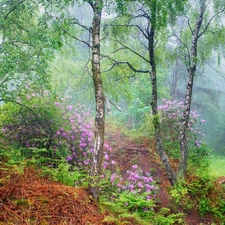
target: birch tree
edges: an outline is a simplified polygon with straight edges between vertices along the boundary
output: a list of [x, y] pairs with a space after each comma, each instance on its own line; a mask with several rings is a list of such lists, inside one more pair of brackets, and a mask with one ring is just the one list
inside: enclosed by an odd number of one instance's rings
[[100, 63], [100, 39], [101, 19], [102, 13], [103, 1], [89, 1], [89, 3], [92, 7], [93, 11], [92, 32], [92, 57], [91, 61], [92, 65], [92, 72], [94, 85], [95, 95], [96, 107], [95, 126], [94, 149], [92, 162], [91, 175], [93, 178], [94, 184], [91, 188], [92, 194], [97, 201], [99, 198], [99, 177], [101, 173], [102, 169], [103, 152], [104, 144], [104, 139], [105, 117], [105, 100], [103, 90], [101, 74]]
[[[192, 100], [192, 96], [194, 84], [194, 79], [196, 72], [197, 66], [199, 61], [198, 54], [198, 45], [200, 38], [203, 38], [212, 25], [214, 19], [219, 17], [224, 14], [225, 10], [224, 1], [199, 0], [196, 4], [197, 10], [197, 16], [196, 20], [192, 25], [188, 17], [187, 18], [192, 39], [190, 45], [185, 45], [186, 52], [183, 54], [187, 55], [186, 64], [188, 74], [188, 78], [186, 87], [186, 91], [183, 114], [180, 132], [180, 145], [181, 159], [178, 168], [178, 177], [180, 178], [184, 177], [187, 168], [188, 156], [188, 147], [187, 130], [188, 126], [191, 107]], [[180, 38], [179, 40], [183, 46], [184, 44]]]
[[[133, 1], [128, 1], [129, 9], [136, 9], [125, 13], [130, 14], [130, 18], [126, 24], [118, 24], [118, 26], [132, 30], [136, 29], [137, 39], [140, 43], [141, 48], [137, 49], [127, 41], [126, 43], [121, 40], [117, 40], [119, 47], [115, 52], [128, 51], [140, 59], [145, 66], [144, 69], [136, 67], [128, 61], [114, 61], [115, 66], [116, 65], [126, 64], [130, 69], [136, 73], [145, 73], [150, 75], [152, 90], [150, 106], [151, 106], [155, 131], [156, 149], [167, 172], [171, 184], [175, 184], [177, 180], [185, 176], [185, 172], [187, 167], [188, 155], [188, 151], [187, 130], [191, 105], [194, 77], [198, 60], [198, 41], [207, 31], [211, 25], [213, 20], [223, 13], [224, 9], [224, 5], [222, 1], [200, 0], [198, 3], [198, 7], [194, 9], [190, 5], [197, 6], [197, 5], [192, 2], [166, 1], [154, 1], [134, 1], [134, 7], [132, 8], [131, 3]], [[177, 171], [172, 168], [168, 157], [164, 150], [162, 143], [160, 119], [157, 108], [158, 103], [157, 76], [157, 67], [159, 63], [159, 58], [163, 55], [157, 55], [156, 48], [158, 52], [160, 48], [165, 47], [162, 42], [163, 34], [165, 39], [165, 29], [169, 34], [169, 23], [173, 31], [175, 27], [176, 15], [181, 15], [188, 20], [187, 23], [191, 33], [191, 44], [187, 45], [179, 38], [181, 49], [186, 51], [184, 59], [188, 73], [188, 80], [186, 88], [185, 107], [183, 113], [182, 125], [180, 131], [180, 162]], [[198, 16], [190, 18], [192, 17], [186, 15], [187, 12]], [[184, 9], [182, 4], [186, 4]], [[178, 52], [182, 55], [182, 50]], [[186, 39], [190, 40], [187, 35]], [[191, 7], [191, 11], [187, 9]], [[134, 31], [131, 35], [135, 35]], [[149, 70], [145, 68], [148, 66]], [[214, 5], [214, 10], [212, 10]]]
[[145, 65], [145, 69], [141, 68], [137, 68], [128, 61], [114, 61], [115, 66], [116, 65], [126, 64], [133, 72], [138, 73], [145, 73], [149, 75], [151, 82], [151, 100], [150, 104], [153, 117], [154, 129], [155, 131], [156, 149], [165, 168], [169, 179], [172, 184], [175, 184], [176, 180], [176, 176], [175, 172], [171, 166], [169, 159], [164, 149], [162, 144], [162, 140], [160, 128], [160, 121], [157, 108], [158, 106], [157, 63], [160, 60], [155, 59], [160, 56], [156, 54], [155, 49], [163, 49], [165, 46], [161, 40], [170, 20], [177, 12], [182, 11], [183, 6], [182, 2], [176, 1], [162, 1], [154, 0], [150, 1], [134, 1], [132, 6], [128, 0], [128, 6], [134, 10], [124, 13], [129, 14], [129, 18], [127, 24], [118, 24], [118, 26], [127, 29], [133, 29], [141, 46], [138, 50], [134, 48], [131, 43], [127, 42], [126, 43], [121, 40], [117, 39], [119, 47], [115, 52], [125, 51], [129, 52], [141, 60], [141, 64]]
[[104, 144], [104, 140], [105, 118], [105, 100], [102, 82], [101, 71], [101, 31], [102, 13], [104, 4], [103, 0], [97, 1], [84, 1], [92, 10], [93, 15], [91, 28], [85, 25], [75, 17], [68, 20], [73, 22], [71, 23], [81, 28], [87, 32], [87, 37], [91, 37], [91, 39], [83, 39], [78, 36], [74, 35], [67, 30], [62, 27], [63, 30], [71, 37], [88, 47], [88, 50], [91, 54], [90, 60], [91, 62], [92, 77], [94, 86], [94, 90], [96, 110], [95, 120], [94, 143], [94, 149], [92, 157], [92, 164], [90, 173], [91, 177], [91, 184], [90, 189], [93, 196], [97, 201], [99, 198], [99, 186], [100, 176], [102, 171], [102, 167]]

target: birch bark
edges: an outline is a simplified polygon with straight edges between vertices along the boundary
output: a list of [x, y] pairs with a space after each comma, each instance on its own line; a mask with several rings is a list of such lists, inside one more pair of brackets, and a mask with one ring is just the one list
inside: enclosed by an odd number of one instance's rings
[[101, 23], [102, 7], [103, 1], [89, 1], [89, 3], [92, 7], [94, 12], [92, 24], [92, 71], [95, 93], [96, 108], [95, 125], [94, 150], [93, 154], [92, 165], [90, 175], [91, 173], [93, 183], [91, 189], [93, 196], [98, 202], [99, 199], [99, 185], [100, 177], [102, 170], [103, 153], [104, 143], [104, 138], [105, 116], [105, 105], [101, 74], [100, 65], [100, 31]]
[[180, 162], [178, 168], [178, 178], [181, 178], [185, 176], [186, 168], [187, 168], [188, 154], [188, 150], [187, 131], [188, 125], [191, 107], [192, 96], [194, 81], [194, 76], [196, 71], [197, 59], [197, 49], [200, 30], [202, 26], [203, 18], [206, 6], [205, 1], [206, 0], [201, 0], [200, 3], [200, 9], [198, 17], [192, 34], [192, 38], [191, 53], [189, 66], [188, 71], [188, 79], [186, 88], [186, 92], [185, 103], [183, 112], [182, 123], [180, 133], [180, 147], [181, 157]]

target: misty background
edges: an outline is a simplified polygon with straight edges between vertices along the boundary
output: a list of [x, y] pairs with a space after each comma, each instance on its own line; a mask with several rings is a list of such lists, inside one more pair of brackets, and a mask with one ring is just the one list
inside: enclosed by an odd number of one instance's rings
[[[203, 140], [212, 150], [212, 154], [220, 154], [225, 155], [225, 89], [225, 58], [224, 46], [209, 52], [204, 42], [201, 41], [199, 49], [202, 61], [197, 68], [194, 84], [193, 98], [191, 110], [196, 110], [200, 115], [200, 119], [206, 119], [205, 123], [201, 125], [202, 132], [205, 133]], [[151, 86], [149, 74], [134, 73], [124, 66], [116, 67], [110, 70], [113, 62], [102, 57], [102, 71], [104, 88], [107, 97], [110, 101], [109, 105], [111, 112], [110, 116], [115, 116], [131, 129], [138, 129], [141, 125], [147, 113], [150, 114]], [[90, 61], [90, 52], [88, 47], [84, 44], [70, 37], [65, 37], [65, 44], [59, 52], [55, 53], [56, 57], [51, 63], [52, 85], [61, 96], [71, 96], [71, 104], [81, 103], [88, 106], [94, 112], [95, 108], [94, 99], [94, 93]], [[182, 32], [188, 32], [187, 20], [183, 17], [179, 17], [176, 22], [175, 29], [168, 28], [162, 41], [163, 50], [159, 53], [163, 55], [164, 62], [158, 60], [158, 79], [159, 105], [164, 98], [178, 101], [184, 101], [186, 88], [187, 76], [187, 70], [179, 48], [180, 43], [175, 36], [181, 37]], [[141, 48], [139, 33], [135, 30], [123, 34], [119, 34], [119, 30], [113, 35], [110, 24], [114, 24], [117, 19], [118, 14], [112, 11], [108, 15], [106, 10], [103, 14], [102, 33], [103, 38], [101, 50], [103, 55], [108, 55], [113, 58], [119, 60], [127, 59], [126, 60], [141, 68], [146, 68], [147, 66], [133, 55], [125, 51], [116, 52], [115, 50], [121, 48], [115, 40], [123, 41], [136, 50]], [[69, 9], [69, 16], [72, 24], [76, 19], [87, 28], [91, 26], [92, 14], [92, 10], [88, 4], [84, 4], [80, 6], [76, 5]], [[84, 29], [78, 25], [74, 24], [71, 32], [79, 36], [80, 39], [90, 42], [91, 40], [90, 34]], [[139, 21], [140, 25], [144, 26], [143, 21]], [[145, 54], [144, 50], [140, 51]]]

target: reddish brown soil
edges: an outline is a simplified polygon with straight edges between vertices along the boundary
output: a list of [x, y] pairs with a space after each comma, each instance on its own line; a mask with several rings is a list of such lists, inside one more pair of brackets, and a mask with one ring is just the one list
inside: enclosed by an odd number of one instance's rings
[[139, 138], [139, 143], [132, 141], [128, 136], [122, 135], [119, 129], [112, 132], [112, 128], [108, 134], [106, 131], [106, 136], [110, 136], [106, 141], [111, 147], [114, 142], [112, 149], [113, 149], [111, 153], [109, 153], [111, 159], [116, 161], [121, 171], [123, 176], [126, 177], [126, 171], [131, 169], [132, 165], [136, 164], [140, 167], [142, 171], [147, 172], [151, 172], [157, 183], [161, 187], [158, 193], [158, 199], [160, 199], [159, 206], [167, 207], [170, 202], [168, 193], [167, 188], [171, 187], [170, 183], [168, 180], [167, 175], [161, 163], [158, 158], [153, 146], [153, 142], [151, 142], [145, 138]]

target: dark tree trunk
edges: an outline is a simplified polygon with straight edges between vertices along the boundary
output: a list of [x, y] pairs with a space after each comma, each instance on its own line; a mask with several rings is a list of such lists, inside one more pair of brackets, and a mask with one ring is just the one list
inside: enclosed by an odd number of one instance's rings
[[197, 57], [197, 48], [198, 40], [200, 36], [199, 35], [203, 20], [203, 17], [205, 9], [205, 2], [206, 1], [202, 0], [200, 2], [200, 10], [196, 24], [192, 34], [192, 42], [190, 60], [188, 71], [188, 80], [186, 89], [186, 93], [184, 109], [183, 113], [182, 124], [180, 132], [180, 146], [181, 158], [180, 163], [178, 167], [178, 177], [181, 178], [185, 176], [186, 168], [187, 168], [188, 154], [187, 130], [189, 120], [191, 105], [192, 98], [192, 94], [194, 82], [194, 76], [196, 71]]
[[105, 115], [105, 110], [104, 95], [103, 91], [101, 74], [100, 67], [100, 29], [101, 23], [102, 5], [102, 1], [91, 1], [89, 2], [93, 9], [94, 14], [92, 24], [92, 71], [94, 84], [95, 94], [96, 108], [95, 127], [94, 148], [92, 164], [91, 171], [92, 181], [93, 181], [91, 189], [94, 198], [98, 201], [99, 199], [99, 181], [102, 170], [103, 153], [104, 143], [104, 137]]
[[157, 92], [157, 85], [156, 66], [155, 59], [154, 46], [154, 42], [155, 30], [154, 25], [151, 25], [148, 42], [149, 42], [149, 55], [151, 71], [150, 74], [152, 85], [152, 98], [151, 105], [153, 117], [155, 133], [156, 147], [157, 152], [160, 157], [161, 160], [168, 175], [168, 178], [172, 185], [174, 185], [176, 181], [176, 176], [174, 171], [170, 164], [169, 159], [163, 148], [160, 127], [160, 123], [158, 114], [157, 103], [157, 97], [158, 99]]

